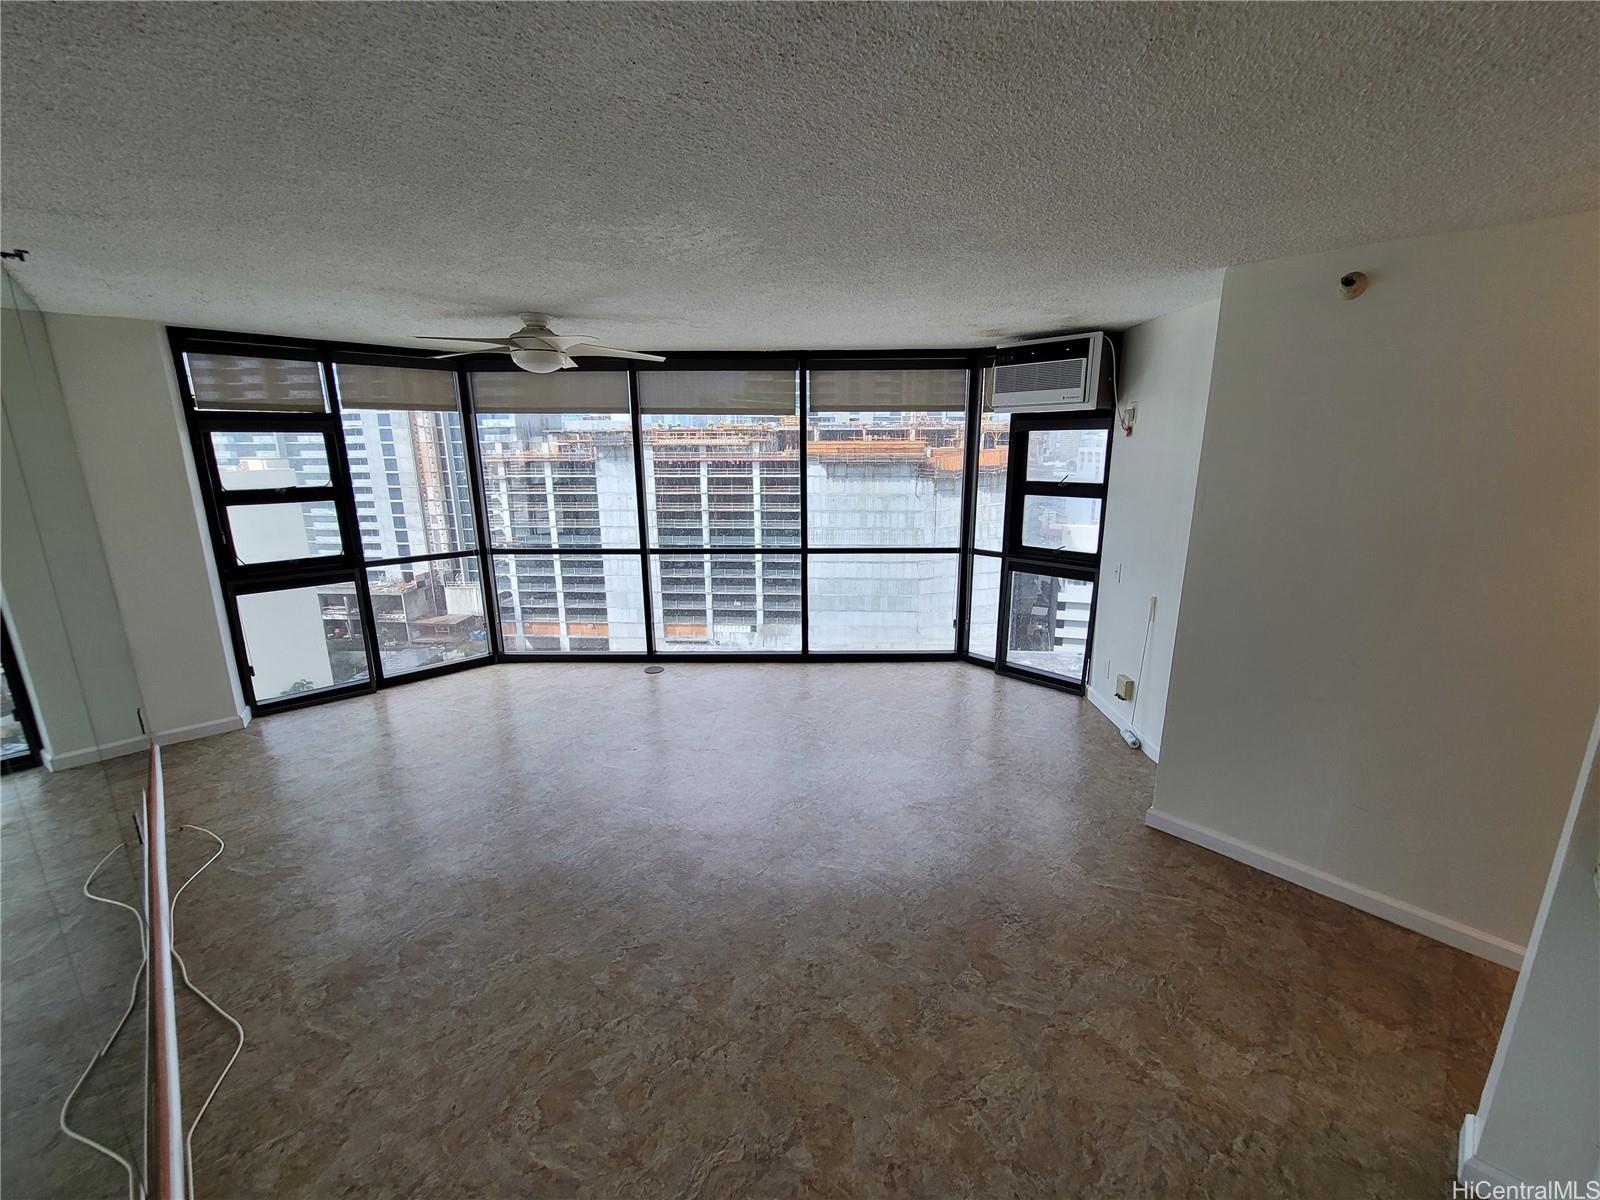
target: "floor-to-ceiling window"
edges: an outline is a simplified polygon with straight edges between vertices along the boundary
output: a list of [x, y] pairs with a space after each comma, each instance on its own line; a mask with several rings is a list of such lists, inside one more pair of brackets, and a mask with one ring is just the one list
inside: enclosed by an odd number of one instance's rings
[[484, 657], [491, 653], [472, 491], [456, 377], [448, 371], [339, 363], [335, 367], [342, 430], [365, 568], [363, 576], [382, 674], [393, 676]]
[[813, 365], [808, 374], [805, 484], [808, 538], [807, 583], [810, 649], [821, 651], [858, 652], [912, 651], [953, 652], [956, 648], [961, 537], [964, 508], [965, 440], [968, 371], [964, 368], [837, 367]]
[[1092, 638], [1112, 424], [1107, 414], [1015, 414], [1008, 430], [1013, 453], [1009, 456], [998, 612], [997, 669], [1075, 690], [1084, 687]]
[[485, 521], [492, 558], [501, 645], [506, 654], [641, 653], [647, 649], [635, 456], [627, 371], [604, 370], [536, 375], [523, 372], [474, 372], [471, 377]]
[[385, 680], [447, 669], [491, 656], [473, 492], [456, 377], [447, 370], [330, 361], [312, 351], [230, 353], [185, 343], [180, 361], [191, 435], [213, 532], [220, 580], [233, 620], [236, 654], [250, 702], [260, 710], [369, 688]]
[[219, 577], [233, 617], [236, 656], [248, 698], [259, 707], [371, 687], [366, 620], [359, 604], [355, 532], [347, 517], [350, 491], [338, 455], [338, 430], [326, 368], [311, 355], [231, 353], [192, 347], [180, 357], [181, 379], [188, 399], [190, 432], [213, 533]]
[[503, 658], [835, 656], [971, 657], [1001, 663], [1059, 683], [1082, 666], [1093, 588], [1074, 590], [1097, 543], [1105, 472], [1091, 478], [1094, 446], [1060, 430], [1038, 436], [1026, 478], [1011, 459], [1015, 421], [990, 409], [979, 357], [962, 353], [883, 357], [780, 355], [686, 357], [652, 368], [614, 363], [538, 376], [484, 354], [448, 361], [416, 354], [174, 331], [190, 422], [241, 665], [257, 709], [278, 707]]
[[982, 371], [976, 450], [971, 469], [975, 472], [969, 590], [969, 614], [966, 649], [969, 656], [992, 663], [996, 653], [1010, 436], [1010, 415], [992, 410], [992, 368]]
[[740, 370], [651, 370], [637, 372], [642, 468], [650, 554], [650, 577], [654, 648], [659, 652], [798, 653], [803, 647], [799, 402], [799, 377], [796, 367]]
[[38, 765], [40, 758], [40, 741], [29, 695], [13, 654], [8, 628], [0, 620], [0, 771], [18, 770]]

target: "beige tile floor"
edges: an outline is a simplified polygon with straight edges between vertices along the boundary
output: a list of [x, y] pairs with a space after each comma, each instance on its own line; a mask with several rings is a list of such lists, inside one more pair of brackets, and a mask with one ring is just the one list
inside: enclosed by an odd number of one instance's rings
[[[250, 1044], [195, 1141], [201, 1197], [833, 1197], [1446, 1196], [1459, 1117], [1475, 1104], [1513, 981], [1510, 973], [1143, 827], [1155, 773], [1086, 702], [960, 664], [748, 665], [673, 663], [658, 677], [626, 664], [505, 665], [258, 721], [244, 731], [170, 749], [166, 766], [173, 822], [198, 821], [229, 840], [228, 854], [196, 885], [177, 932], [194, 972], [249, 1029]], [[199, 1096], [228, 1048], [220, 1023], [184, 1009], [186, 1092]], [[198, 834], [173, 836], [174, 873], [185, 873], [207, 850]]]

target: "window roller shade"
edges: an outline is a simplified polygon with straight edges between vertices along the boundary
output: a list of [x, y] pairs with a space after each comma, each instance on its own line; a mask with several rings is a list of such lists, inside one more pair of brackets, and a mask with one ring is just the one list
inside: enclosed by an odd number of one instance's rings
[[454, 375], [449, 372], [424, 369], [338, 364], [335, 369], [341, 408], [348, 410], [412, 410], [453, 412], [457, 410]]
[[794, 416], [797, 411], [797, 374], [794, 370], [773, 371], [641, 371], [636, 375], [641, 411], [647, 415], [757, 415]]
[[626, 413], [628, 409], [628, 384], [626, 371], [566, 371], [542, 375], [519, 371], [512, 372], [474, 372], [471, 382], [475, 412], [482, 413]]
[[812, 413], [857, 412], [961, 412], [966, 406], [967, 374], [964, 369], [893, 369], [815, 370], [809, 376], [808, 407]]
[[283, 412], [322, 412], [327, 409], [320, 366], [314, 361], [251, 357], [188, 351], [184, 358], [195, 406], [200, 409], [218, 411]]

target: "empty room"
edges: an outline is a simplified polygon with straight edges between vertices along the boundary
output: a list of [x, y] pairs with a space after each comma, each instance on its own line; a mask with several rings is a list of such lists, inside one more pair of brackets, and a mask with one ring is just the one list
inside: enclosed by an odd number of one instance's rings
[[1592, 3], [5, 3], [0, 6], [0, 253], [4, 270], [0, 470], [0, 1195], [18, 1200], [802, 1198], [1600, 1197], [1600, 6]]

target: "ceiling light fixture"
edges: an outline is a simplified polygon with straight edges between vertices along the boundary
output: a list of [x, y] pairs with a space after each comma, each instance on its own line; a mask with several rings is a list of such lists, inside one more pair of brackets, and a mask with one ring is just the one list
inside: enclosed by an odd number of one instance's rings
[[565, 354], [557, 351], [544, 349], [517, 349], [510, 352], [511, 361], [523, 370], [535, 373], [550, 373], [576, 365], [572, 359]]
[[665, 361], [662, 356], [598, 345], [594, 337], [579, 335], [557, 335], [549, 327], [550, 317], [540, 313], [524, 313], [519, 315], [523, 326], [508, 338], [427, 337], [422, 340], [464, 341], [480, 343], [484, 349], [443, 354], [438, 358], [449, 358], [488, 353], [507, 353], [518, 368], [534, 373], [549, 373], [577, 366], [573, 356], [597, 356], [655, 362]]

